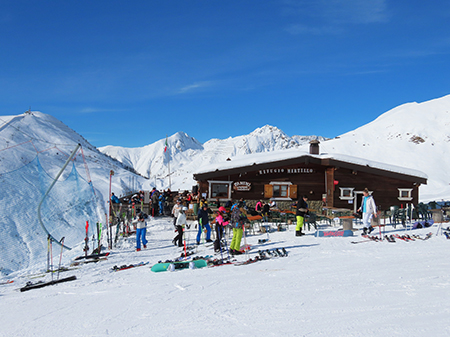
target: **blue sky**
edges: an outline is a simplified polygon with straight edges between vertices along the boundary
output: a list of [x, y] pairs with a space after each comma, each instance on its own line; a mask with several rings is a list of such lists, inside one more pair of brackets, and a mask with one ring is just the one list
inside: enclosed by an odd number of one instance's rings
[[421, 102], [450, 94], [450, 36], [450, 1], [380, 0], [207, 0], [59, 1], [39, 1], [3, 0], [0, 4], [0, 115], [16, 115], [31, 108], [54, 116], [82, 135], [95, 146], [115, 145], [127, 147], [144, 146], [182, 130], [202, 143], [212, 138], [225, 138], [251, 133], [254, 129], [268, 124], [276, 126], [289, 135], [316, 135], [334, 137], [366, 124], [390, 109], [407, 102]]

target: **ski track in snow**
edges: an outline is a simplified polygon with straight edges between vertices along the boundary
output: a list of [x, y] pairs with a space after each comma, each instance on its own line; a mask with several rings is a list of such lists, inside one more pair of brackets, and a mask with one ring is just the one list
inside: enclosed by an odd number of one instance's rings
[[[351, 241], [363, 240], [358, 236], [343, 238], [315, 238], [312, 231], [300, 238], [294, 236], [293, 226], [289, 231], [270, 233], [271, 242], [263, 245], [257, 243], [261, 235], [251, 235], [246, 238], [254, 248], [249, 255], [254, 256], [258, 249], [287, 248], [289, 255], [242, 266], [229, 265], [212, 268], [155, 273], [151, 272], [149, 266], [159, 261], [179, 256], [180, 248], [170, 245], [174, 234], [171, 218], [151, 220], [148, 231], [149, 249], [138, 252], [134, 251], [134, 237], [121, 239], [106, 261], [83, 265], [78, 269], [61, 273], [60, 278], [76, 274], [77, 280], [22, 293], [16, 290], [27, 282], [23, 271], [14, 278], [14, 283], [0, 286], [0, 336], [177, 336], [431, 336], [448, 336], [450, 332], [448, 317], [450, 310], [450, 268], [447, 256], [450, 241], [443, 236], [435, 236], [437, 227], [415, 230], [414, 234], [434, 233], [431, 239], [425, 241], [367, 242], [352, 246]], [[114, 266], [148, 261], [149, 265], [116, 272], [110, 270]], [[201, 254], [212, 254], [212, 248], [200, 245]], [[26, 271], [31, 274], [42, 270], [42, 265]], [[197, 231], [191, 227], [189, 235], [192, 240]], [[388, 227], [388, 231], [402, 232]], [[42, 279], [49, 280], [52, 276], [48, 275]], [[246, 259], [244, 254], [236, 259]]]

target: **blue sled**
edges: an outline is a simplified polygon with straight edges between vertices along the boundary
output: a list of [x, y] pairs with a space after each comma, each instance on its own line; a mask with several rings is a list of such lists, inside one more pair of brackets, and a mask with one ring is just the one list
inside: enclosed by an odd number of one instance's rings
[[353, 236], [353, 231], [351, 230], [339, 230], [335, 231], [317, 231], [316, 233], [316, 237], [344, 237]]

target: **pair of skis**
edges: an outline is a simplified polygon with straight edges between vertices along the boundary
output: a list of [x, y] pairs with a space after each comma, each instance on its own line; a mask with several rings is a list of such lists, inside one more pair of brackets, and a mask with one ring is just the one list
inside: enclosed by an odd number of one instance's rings
[[137, 267], [144, 266], [149, 264], [149, 262], [141, 262], [137, 264], [124, 265], [120, 266], [114, 265], [116, 266], [112, 267], [111, 271], [120, 271], [129, 269]]
[[287, 250], [283, 247], [284, 248], [278, 248], [263, 250], [258, 251], [258, 254], [262, 257], [267, 257], [265, 256], [272, 257], [287, 257], [288, 255], [288, 254]]

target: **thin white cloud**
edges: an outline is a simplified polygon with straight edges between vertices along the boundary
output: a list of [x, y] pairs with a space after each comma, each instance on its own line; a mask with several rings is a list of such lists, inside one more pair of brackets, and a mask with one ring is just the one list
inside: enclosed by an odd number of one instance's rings
[[286, 0], [282, 13], [287, 16], [296, 17], [299, 23], [294, 23], [286, 27], [286, 31], [294, 35], [304, 34], [321, 35], [330, 35], [343, 33], [347, 25], [384, 23], [389, 21], [389, 13], [386, 0], [317, 0], [313, 1], [305, 0]]
[[293, 24], [287, 27], [286, 26], [286, 31], [293, 35], [307, 34], [310, 35], [328, 35], [339, 34], [343, 31], [340, 27], [334, 26], [329, 26], [317, 27], [309, 26], [301, 24]]
[[102, 108], [84, 107], [86, 108], [82, 108], [79, 112], [83, 114], [88, 114], [104, 112], [122, 112], [125, 110], [113, 109]]
[[179, 94], [183, 94], [195, 91], [209, 87], [210, 87], [214, 84], [213, 83], [212, 81], [204, 81], [200, 82], [196, 82], [194, 83], [183, 87], [179, 90], [178, 91]]
[[325, 17], [337, 23], [361, 24], [382, 23], [387, 22], [389, 17], [386, 0], [335, 0], [333, 1], [321, 1]]

